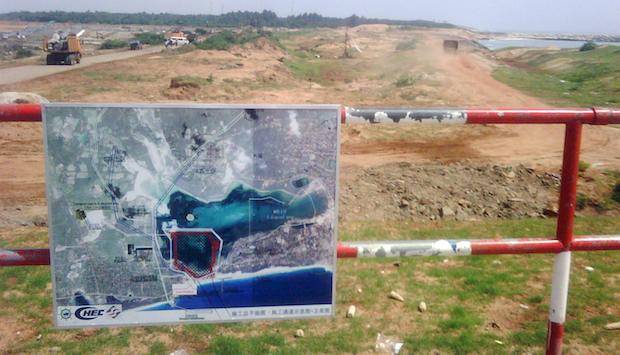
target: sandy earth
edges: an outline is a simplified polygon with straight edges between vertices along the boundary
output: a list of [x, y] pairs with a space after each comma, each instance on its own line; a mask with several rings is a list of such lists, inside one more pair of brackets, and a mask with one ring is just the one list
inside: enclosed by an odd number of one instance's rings
[[[471, 45], [464, 45], [457, 54], [444, 54], [441, 41], [445, 38], [467, 38], [472, 35], [465, 31], [394, 31], [385, 26], [359, 26], [349, 33], [362, 50], [351, 59], [326, 67], [320, 82], [297, 79], [282, 62], [291, 56], [272, 46], [262, 45], [225, 52], [215, 51], [196, 51], [176, 55], [153, 53], [141, 57], [76, 67], [69, 71], [22, 82], [13, 82], [46, 74], [49, 67], [23, 68], [9, 79], [0, 71], [0, 90], [34, 92], [54, 101], [111, 102], [133, 102], [308, 103], [341, 103], [352, 106], [546, 107], [545, 103], [498, 82], [490, 75], [496, 64], [492, 57]], [[502, 189], [517, 181], [526, 181], [518, 187], [497, 192], [516, 205], [531, 203], [539, 211], [554, 194], [557, 184], [541, 185], [538, 177], [548, 171], [557, 173], [561, 161], [563, 126], [451, 126], [402, 124], [348, 124], [342, 128], [341, 171], [342, 215], [358, 215], [366, 219], [400, 218], [435, 219], [441, 205], [430, 196], [434, 192], [415, 190], [435, 180], [432, 169], [444, 178], [436, 183], [437, 199], [448, 200], [453, 188], [450, 177], [474, 176], [473, 194], [486, 192], [485, 181]], [[16, 227], [38, 225], [44, 224], [46, 214], [43, 154], [41, 125], [25, 123], [0, 123], [0, 207], [0, 238], [11, 239]], [[620, 168], [620, 129], [612, 127], [584, 127], [583, 159], [598, 168]], [[326, 62], [342, 53], [343, 30], [321, 30], [293, 39], [287, 45], [319, 54]], [[499, 299], [492, 304], [485, 317], [491, 323], [501, 324], [503, 332], [520, 328], [525, 319], [514, 311], [518, 306], [513, 300]], [[9, 319], [2, 319], [5, 324], [0, 330], [0, 349], [22, 339], [34, 337], [32, 329]], [[457, 218], [478, 218], [485, 205], [471, 196], [460, 196], [449, 201]], [[170, 77], [181, 75], [197, 75], [205, 78], [212, 74], [215, 79], [214, 84], [202, 90], [170, 89]], [[462, 169], [486, 164], [526, 165], [516, 168], [514, 178], [509, 168], [490, 166], [483, 171], [501, 170], [496, 174], [478, 176], [474, 169], [464, 174]], [[392, 83], [403, 71], [418, 78], [414, 86], [397, 88]], [[394, 50], [398, 42], [416, 38], [416, 49], [398, 52]], [[148, 79], [141, 81], [122, 81], [111, 73], [131, 73]], [[510, 217], [529, 215], [529, 209], [512, 208]], [[372, 202], [365, 211], [357, 206], [361, 197]], [[498, 210], [489, 210], [484, 216], [503, 217]], [[437, 167], [443, 163], [458, 164], [454, 167]], [[538, 169], [535, 175], [529, 176], [530, 167]], [[425, 169], [420, 175], [414, 172], [419, 166]], [[1, 84], [11, 79], [13, 84]]]
[[[461, 133], [456, 133], [459, 139], [449, 139], [443, 142], [428, 142], [426, 149], [415, 142], [388, 142], [381, 146], [368, 147], [370, 152], [360, 151], [350, 151], [343, 149], [345, 163], [368, 165], [381, 164], [388, 160], [400, 160], [404, 158], [410, 161], [424, 160], [426, 154], [430, 149], [440, 156], [467, 159], [482, 159], [506, 164], [523, 163], [532, 163], [557, 169], [561, 162], [564, 134], [564, 127], [553, 125], [504, 125], [481, 136], [478, 128], [468, 132], [471, 137], [463, 137]], [[430, 67], [439, 74], [438, 80], [441, 84], [436, 100], [444, 105], [475, 108], [511, 107], [538, 108], [550, 106], [539, 99], [529, 96], [494, 79], [491, 74], [493, 68], [496, 64], [479, 52], [466, 49], [455, 55], [446, 55], [438, 38], [449, 37], [441, 33], [425, 33], [415, 52], [423, 66]], [[582, 158], [595, 166], [615, 168], [620, 166], [620, 129], [613, 127], [600, 127], [584, 126]], [[445, 127], [438, 130], [461, 130], [463, 127]], [[373, 127], [363, 127], [361, 131], [377, 129]], [[395, 149], [389, 148], [398, 145]]]
[[[359, 26], [349, 33], [362, 50], [342, 66], [326, 67], [321, 83], [297, 79], [284, 64], [282, 59], [291, 56], [269, 43], [261, 43], [245, 48], [235, 48], [229, 52], [215, 51], [196, 51], [175, 55], [164, 53], [76, 68], [72, 71], [10, 85], [0, 85], [0, 91], [25, 91], [36, 92], [54, 101], [117, 102], [176, 102], [181, 101], [279, 103], [316, 103], [339, 102], [351, 106], [359, 105], [485, 107], [545, 107], [545, 103], [496, 81], [491, 74], [496, 64], [488, 54], [464, 42], [457, 54], [444, 53], [441, 42], [445, 38], [468, 38], [472, 34], [459, 30], [396, 31], [384, 26]], [[342, 134], [341, 176], [343, 180], [354, 179], [362, 169], [395, 162], [427, 163], [456, 162], [523, 164], [556, 171], [560, 167], [563, 137], [563, 126], [423, 126], [403, 123], [380, 125], [347, 125]], [[0, 224], [9, 225], [32, 222], [35, 216], [45, 216], [43, 159], [40, 124], [12, 124], [0, 124], [0, 164], [12, 168], [0, 170], [0, 208], [7, 217]], [[612, 127], [585, 127], [582, 159], [597, 167], [620, 167], [620, 129]], [[341, 61], [333, 59], [341, 54], [343, 30], [320, 30], [315, 34], [298, 37], [285, 44], [297, 49], [312, 50], [333, 65], [342, 65]], [[170, 77], [177, 75], [198, 75], [205, 77], [212, 74], [215, 78], [214, 85], [198, 92], [186, 92], [169, 88]], [[86, 78], [83, 73], [93, 70], [97, 73], [120, 72], [145, 76], [148, 80], [137, 82], [104, 77]], [[391, 84], [401, 71], [414, 75], [419, 79], [412, 87], [396, 88]], [[416, 48], [408, 51], [394, 51], [396, 44], [412, 38], [416, 39]], [[111, 90], [96, 90], [110, 84]], [[346, 73], [347, 68], [356, 68], [352, 73]], [[66, 82], [76, 83], [67, 89]]]

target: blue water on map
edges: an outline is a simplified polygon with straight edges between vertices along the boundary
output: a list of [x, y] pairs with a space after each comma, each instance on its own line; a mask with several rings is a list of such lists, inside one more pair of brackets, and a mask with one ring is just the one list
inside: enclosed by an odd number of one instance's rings
[[[276, 229], [288, 220], [297, 219], [309, 219], [324, 212], [328, 207], [328, 197], [317, 190], [301, 196], [296, 196], [282, 190], [260, 191], [243, 185], [239, 185], [231, 190], [223, 200], [206, 203], [182, 191], [175, 191], [170, 196], [167, 204], [169, 215], [156, 217], [161, 234], [161, 227], [163, 222], [175, 220], [179, 228], [212, 228], [223, 241], [222, 256], [226, 255], [228, 246], [238, 239], [259, 232], [268, 232]], [[162, 256], [168, 255], [169, 241], [165, 238], [163, 239]], [[194, 217], [190, 219], [186, 218], [190, 214]]]
[[211, 281], [200, 285], [197, 296], [180, 296], [175, 298], [176, 307], [166, 303], [151, 307], [145, 310], [196, 309], [275, 306], [305, 305], [332, 304], [333, 273], [321, 267], [316, 267], [293, 271], [263, 275], [240, 279]]

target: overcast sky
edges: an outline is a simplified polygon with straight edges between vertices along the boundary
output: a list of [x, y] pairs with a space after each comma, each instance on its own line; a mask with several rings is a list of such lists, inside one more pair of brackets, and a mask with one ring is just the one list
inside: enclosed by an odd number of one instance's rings
[[119, 12], [166, 12], [188, 14], [197, 14], [218, 13], [239, 10], [271, 10], [283, 16], [305, 12], [315, 12], [328, 16], [346, 17], [352, 14], [369, 17], [412, 20], [423, 19], [448, 22], [471, 27], [482, 30], [536, 32], [578, 33], [589, 34], [595, 33], [620, 34], [620, 0], [382, 0], [378, 1], [350, 0], [164, 0], [0, 0], [0, 12], [20, 10], [57, 10], [78, 11], [95, 10]]

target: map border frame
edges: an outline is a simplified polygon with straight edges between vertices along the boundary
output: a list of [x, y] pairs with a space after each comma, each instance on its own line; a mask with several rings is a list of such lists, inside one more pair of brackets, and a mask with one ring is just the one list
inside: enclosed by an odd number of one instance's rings
[[[52, 322], [54, 328], [59, 329], [105, 328], [118, 327], [157, 326], [193, 324], [220, 324], [261, 321], [288, 320], [292, 321], [296, 320], [331, 317], [336, 316], [337, 249], [339, 232], [339, 207], [340, 179], [341, 128], [342, 124], [340, 116], [342, 105], [338, 104], [209, 104], [191, 103], [186, 104], [176, 103], [113, 103], [56, 102], [41, 104], [44, 164], [45, 178], [45, 191], [48, 216], [52, 216], [50, 200], [51, 187], [48, 183], [50, 170], [47, 152], [48, 148], [47, 131], [47, 107], [122, 108], [136, 109], [143, 108], [147, 109], [168, 108], [211, 109], [272, 109], [293, 110], [314, 109], [335, 110], [337, 128], [335, 189], [334, 226], [332, 246], [333, 250], [332, 295], [331, 313], [327, 314], [307, 315], [292, 317], [273, 317], [237, 319], [224, 319], [216, 321], [202, 320], [195, 320], [113, 324], [96, 324], [85, 322], [79, 325], [63, 325], [59, 324], [56, 294], [56, 284], [54, 272], [54, 249], [52, 228], [48, 228], [48, 243], [50, 251], [50, 269], [52, 288]], [[284, 307], [300, 307], [298, 306], [271, 306], [271, 308]], [[52, 221], [48, 221], [49, 226]]]

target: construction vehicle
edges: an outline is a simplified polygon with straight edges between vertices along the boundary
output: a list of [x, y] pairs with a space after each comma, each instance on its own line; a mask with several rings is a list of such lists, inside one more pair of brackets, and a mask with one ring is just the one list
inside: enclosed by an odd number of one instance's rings
[[172, 32], [166, 40], [164, 44], [166, 48], [172, 46], [188, 45], [190, 42], [187, 37], [184, 33], [179, 31], [180, 32]]
[[82, 30], [76, 34], [67, 34], [62, 31], [59, 31], [53, 35], [50, 39], [46, 38], [44, 40], [44, 51], [48, 53], [46, 59], [46, 65], [58, 65], [62, 64], [67, 65], [73, 65], [81, 62], [83, 47], [83, 43], [80, 37], [86, 31]]
[[141, 50], [143, 47], [142, 43], [140, 41], [136, 40], [129, 42], [130, 50]]
[[445, 52], [455, 52], [458, 50], [459, 46], [459, 41], [457, 40], [444, 40], [443, 43], [443, 48]]

